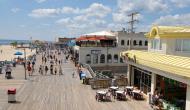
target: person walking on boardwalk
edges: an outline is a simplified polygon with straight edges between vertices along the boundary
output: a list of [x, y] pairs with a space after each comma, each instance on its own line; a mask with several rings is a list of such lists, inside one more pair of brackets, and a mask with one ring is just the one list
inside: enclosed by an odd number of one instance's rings
[[59, 67], [59, 75], [63, 75], [62, 70], [61, 64]]
[[5, 69], [6, 74], [5, 75], [6, 78], [9, 79], [11, 78], [11, 73], [12, 69], [11, 69], [10, 65], [7, 65]]
[[50, 74], [54, 75], [53, 74], [53, 65], [50, 65]]
[[44, 59], [46, 65], [47, 60], [46, 56]]
[[35, 67], [35, 61], [33, 59], [32, 64], [32, 74], [35, 70], [34, 65]]
[[43, 69], [42, 65], [40, 65], [39, 70], [39, 74], [43, 75]]
[[48, 70], [48, 66], [46, 64], [45, 69], [45, 74], [47, 75]]
[[55, 67], [54, 72], [56, 76], [57, 73], [57, 67]]
[[28, 64], [27, 69], [30, 77], [32, 75], [31, 72], [32, 68], [31, 68], [30, 64]]
[[55, 62], [57, 66], [57, 63], [58, 61], [56, 57]]

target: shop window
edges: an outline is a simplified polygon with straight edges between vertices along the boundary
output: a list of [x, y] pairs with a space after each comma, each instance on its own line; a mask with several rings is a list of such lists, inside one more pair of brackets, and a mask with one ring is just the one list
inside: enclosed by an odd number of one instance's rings
[[137, 45], [136, 40], [133, 41], [133, 42], [134, 47], [135, 46]]
[[159, 39], [152, 39], [151, 42], [151, 48], [157, 50], [162, 50], [162, 41]]
[[107, 56], [107, 61], [108, 63], [112, 63], [112, 56], [113, 55], [109, 54]]
[[98, 54], [94, 54], [93, 57], [93, 64], [97, 64], [98, 62]]
[[100, 63], [105, 63], [105, 55], [103, 54], [101, 54], [100, 59]]
[[142, 46], [142, 41], [140, 39], [139, 44], [139, 46]]
[[121, 40], [121, 45], [124, 46], [125, 45], [125, 41], [123, 40]]
[[114, 56], [114, 63], [118, 63], [118, 55], [116, 53]]
[[91, 64], [91, 56], [92, 55], [88, 54], [86, 56], [86, 62], [87, 64]]
[[188, 39], [177, 39], [176, 41], [175, 50], [178, 51], [186, 52], [190, 52], [190, 40]]

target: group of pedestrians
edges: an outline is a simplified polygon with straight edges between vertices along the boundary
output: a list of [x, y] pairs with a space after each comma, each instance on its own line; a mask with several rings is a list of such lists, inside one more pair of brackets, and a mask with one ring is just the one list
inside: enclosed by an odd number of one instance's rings
[[[26, 68], [28, 71], [29, 76], [32, 76], [33, 74], [34, 71], [35, 73], [35, 60], [33, 58], [32, 62], [30, 61], [27, 62], [27, 68]], [[25, 64], [24, 65], [25, 67]]]
[[[56, 50], [53, 52], [46, 52], [43, 54], [42, 52], [42, 65], [39, 66], [39, 73], [42, 75], [44, 75], [44, 71], [46, 76], [49, 70], [50, 70], [50, 74], [53, 75], [60, 74], [58, 75], [63, 75], [62, 66], [61, 68], [62, 60], [61, 60], [57, 57], [60, 57], [61, 53], [61, 51]], [[47, 61], [49, 61], [49, 65], [50, 64], [48, 68]], [[45, 63], [45, 67], [44, 65]]]

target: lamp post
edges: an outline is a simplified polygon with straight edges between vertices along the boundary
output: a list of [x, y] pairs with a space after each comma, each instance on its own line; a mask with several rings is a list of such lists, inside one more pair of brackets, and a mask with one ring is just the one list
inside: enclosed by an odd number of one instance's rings
[[28, 47], [17, 47], [24, 50], [24, 68], [25, 76], [25, 80], [27, 80], [26, 71], [26, 48], [30, 48]]
[[25, 63], [24, 68], [25, 66], [24, 70], [25, 68], [25, 80], [27, 80], [26, 75], [26, 51], [24, 47], [24, 55]]

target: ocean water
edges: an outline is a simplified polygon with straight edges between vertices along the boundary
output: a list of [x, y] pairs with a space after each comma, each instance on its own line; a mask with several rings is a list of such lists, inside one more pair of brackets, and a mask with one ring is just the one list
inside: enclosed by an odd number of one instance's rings
[[28, 40], [10, 40], [0, 39], [0, 45], [11, 45], [9, 44], [15, 41], [17, 41], [17, 43], [19, 43], [23, 42], [25, 44], [29, 44], [31, 42]]

